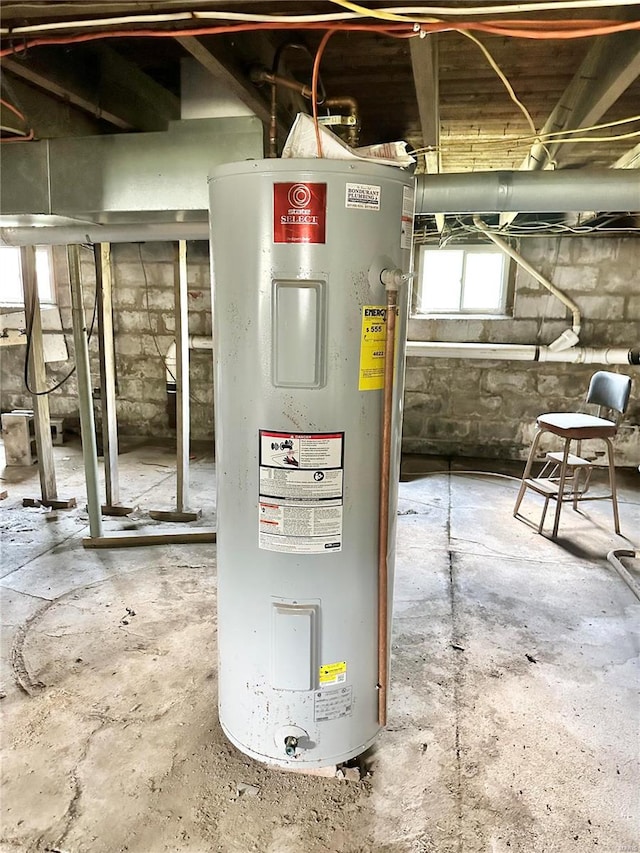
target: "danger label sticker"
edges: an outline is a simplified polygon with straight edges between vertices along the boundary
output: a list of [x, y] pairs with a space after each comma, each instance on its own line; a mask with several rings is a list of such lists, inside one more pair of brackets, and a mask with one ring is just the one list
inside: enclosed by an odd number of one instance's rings
[[294, 183], [274, 183], [273, 207], [274, 211], [274, 243], [314, 244], [325, 243], [326, 221], [326, 183]]
[[353, 183], [346, 183], [345, 206], [347, 208], [371, 210], [380, 211], [381, 186]]
[[323, 665], [319, 667], [319, 684], [322, 686], [340, 684], [346, 681], [347, 666], [346, 661], [341, 661], [335, 663]]
[[260, 430], [259, 435], [259, 545], [260, 549], [288, 553], [326, 553], [342, 550], [344, 433], [289, 433]]

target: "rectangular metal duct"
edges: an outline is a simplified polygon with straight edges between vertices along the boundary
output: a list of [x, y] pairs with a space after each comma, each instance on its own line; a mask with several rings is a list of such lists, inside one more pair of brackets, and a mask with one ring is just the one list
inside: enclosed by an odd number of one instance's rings
[[227, 162], [261, 158], [263, 154], [263, 124], [253, 115], [228, 118], [201, 119], [171, 123], [167, 132], [120, 134], [28, 142], [2, 147], [1, 225], [5, 227], [83, 221], [106, 224], [206, 221], [208, 216], [208, 193], [207, 178], [213, 167]]

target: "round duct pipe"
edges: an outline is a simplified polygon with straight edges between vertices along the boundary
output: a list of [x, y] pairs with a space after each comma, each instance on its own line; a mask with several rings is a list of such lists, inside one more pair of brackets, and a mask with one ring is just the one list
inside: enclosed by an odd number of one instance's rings
[[552, 171], [500, 171], [423, 175], [417, 177], [416, 214], [454, 213], [463, 214], [512, 212], [533, 213], [559, 213], [588, 210], [605, 211], [640, 211], [640, 170], [579, 169]]

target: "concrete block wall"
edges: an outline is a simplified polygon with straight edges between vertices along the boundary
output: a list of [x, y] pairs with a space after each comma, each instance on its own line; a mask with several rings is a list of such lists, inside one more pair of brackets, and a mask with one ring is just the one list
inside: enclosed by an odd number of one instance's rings
[[[119, 429], [124, 434], [170, 438], [175, 434], [169, 420], [164, 359], [175, 334], [173, 261], [175, 248], [170, 242], [112, 245], [114, 326], [117, 376], [117, 405]], [[189, 328], [190, 334], [211, 336], [211, 310], [208, 244], [204, 241], [188, 243]], [[191, 429], [193, 439], [211, 440], [213, 436], [213, 379], [212, 352], [205, 350], [192, 350], [190, 354], [191, 403]], [[73, 363], [73, 348], [68, 271], [65, 248], [55, 247], [54, 257], [58, 304], [70, 354], [69, 362], [47, 364], [48, 385], [52, 386], [65, 376]], [[22, 380], [25, 346], [0, 349], [2, 387], [0, 405], [3, 411], [31, 405]], [[49, 397], [52, 416], [64, 417], [70, 426], [78, 422], [77, 387], [73, 377]], [[92, 250], [83, 249], [81, 254], [86, 318], [90, 327], [93, 312], [95, 288], [95, 270]], [[94, 334], [90, 342], [91, 369], [94, 388], [99, 386], [97, 338]], [[98, 403], [95, 415], [100, 416]]]
[[[591, 375], [600, 366], [561, 364], [413, 358], [408, 360], [405, 405], [404, 449], [408, 452], [448, 455], [524, 458], [530, 443], [536, 416], [543, 411], [579, 409]], [[167, 412], [164, 357], [174, 337], [173, 245], [169, 243], [120, 244], [112, 247], [119, 427], [123, 433], [166, 438], [174, 435]], [[640, 238], [573, 237], [521, 239], [520, 251], [528, 261], [576, 300], [583, 313], [582, 345], [588, 346], [640, 346]], [[513, 318], [411, 318], [408, 335], [415, 340], [467, 341], [542, 344], [552, 342], [569, 323], [564, 307], [529, 275], [517, 269]], [[207, 242], [197, 242], [188, 246], [189, 326], [191, 334], [211, 335], [210, 279]], [[193, 349], [190, 359], [193, 439], [209, 439], [213, 437], [213, 377], [211, 352]], [[640, 464], [640, 367], [626, 366], [611, 368], [635, 377], [632, 401], [616, 443], [619, 464]], [[23, 346], [0, 348], [2, 389], [0, 404], [3, 411], [31, 405], [22, 382]], [[65, 249], [55, 249], [59, 304], [64, 328], [71, 330], [71, 322]], [[52, 415], [77, 419], [76, 385], [74, 377], [50, 397]], [[90, 324], [94, 295], [93, 252], [82, 250], [87, 320]], [[51, 384], [67, 374], [71, 361], [47, 366]], [[97, 344], [94, 337], [91, 344], [93, 385], [98, 385]], [[66, 340], [72, 355], [73, 340], [69, 333]]]
[[[582, 406], [590, 377], [598, 368], [616, 371], [633, 376], [632, 400], [615, 443], [618, 464], [640, 465], [640, 367], [628, 365], [613, 366], [428, 358], [409, 358], [407, 365], [404, 439], [405, 452], [518, 459], [525, 457], [534, 431], [535, 419], [541, 412], [576, 410]], [[640, 347], [640, 239], [633, 237], [569, 236], [521, 238], [519, 250], [524, 258], [574, 300], [583, 314], [581, 345], [597, 347]], [[513, 317], [498, 318], [456, 318], [412, 317], [409, 324], [409, 338], [416, 340], [534, 344], [550, 344], [570, 323], [570, 316], [563, 305], [520, 267], [516, 269]], [[600, 451], [601, 444], [590, 449]]]

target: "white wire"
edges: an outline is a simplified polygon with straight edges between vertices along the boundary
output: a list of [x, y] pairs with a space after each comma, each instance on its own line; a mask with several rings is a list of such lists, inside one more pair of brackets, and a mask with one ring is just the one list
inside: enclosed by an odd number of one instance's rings
[[[471, 15], [487, 15], [517, 13], [533, 11], [552, 11], [574, 9], [605, 8], [610, 7], [640, 5], [640, 0], [558, 0], [540, 0], [540, 2], [515, 2], [509, 5], [499, 5], [475, 6], [471, 9], [457, 7], [437, 7], [433, 6], [415, 7], [395, 7], [378, 11], [395, 13], [401, 15], [427, 14], [431, 15], [440, 14], [465, 16]], [[472, 2], [475, 0], [464, 0], [464, 2]], [[577, 25], [580, 21], [574, 21]]]
[[[267, 15], [237, 12], [215, 11], [191, 11], [186, 13], [153, 14], [73, 21], [63, 21], [14, 27], [3, 27], [0, 31], [3, 35], [37, 33], [70, 28], [83, 29], [106, 26], [119, 26], [140, 23], [161, 23], [190, 20], [212, 20], [263, 23], [328, 23], [355, 20], [366, 16], [356, 12], [344, 12], [304, 15]], [[465, 8], [450, 6], [417, 6], [388, 8], [371, 10], [371, 17], [376, 17], [376, 12], [397, 14], [401, 22], [401, 15], [418, 16], [458, 16], [462, 17], [539, 11], [602, 8], [640, 5], [640, 0], [541, 0], [535, 2], [480, 6]]]

